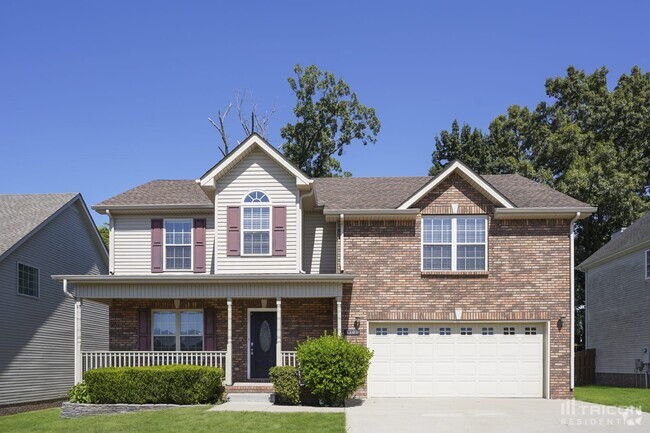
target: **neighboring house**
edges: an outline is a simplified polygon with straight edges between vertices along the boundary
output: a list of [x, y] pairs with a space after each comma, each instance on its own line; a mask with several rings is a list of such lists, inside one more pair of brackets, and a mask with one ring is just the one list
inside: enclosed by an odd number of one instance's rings
[[[73, 301], [62, 292], [60, 283], [52, 280], [51, 275], [64, 273], [87, 274], [106, 274], [108, 269], [108, 255], [81, 196], [77, 194], [30, 194], [26, 195], [0, 195], [0, 329], [4, 330], [0, 340], [0, 412], [4, 412], [3, 407], [63, 398], [74, 383], [73, 343]], [[95, 326], [83, 334], [83, 350], [100, 350], [108, 348], [108, 307], [90, 302], [85, 305], [84, 319]]]
[[268, 382], [268, 367], [294, 363], [297, 342], [329, 332], [339, 332], [355, 343], [367, 345], [374, 351], [367, 387], [359, 395], [390, 396], [571, 397], [572, 329], [572, 222], [589, 215], [595, 208], [518, 175], [480, 176], [456, 161], [435, 177], [310, 179], [255, 133], [197, 180], [155, 180], [97, 204], [93, 209], [110, 216], [110, 275], [63, 275], [56, 277], [74, 289], [77, 299], [93, 299], [110, 304], [110, 354], [85, 352], [77, 358], [77, 381], [83, 370], [121, 363], [131, 365], [166, 362], [196, 362], [224, 367], [231, 391], [248, 382]]
[[611, 240], [579, 265], [578, 269], [585, 272], [585, 300], [586, 308], [585, 319], [586, 349], [596, 349], [596, 380], [598, 384], [624, 386], [633, 386], [635, 382], [635, 360], [639, 359], [643, 360], [643, 348], [650, 349], [650, 212], [627, 228], [614, 234]]

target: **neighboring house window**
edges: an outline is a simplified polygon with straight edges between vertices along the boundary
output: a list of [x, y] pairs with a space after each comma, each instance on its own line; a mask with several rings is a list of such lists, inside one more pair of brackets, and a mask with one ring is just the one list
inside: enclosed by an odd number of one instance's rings
[[39, 297], [40, 295], [39, 291], [40, 287], [39, 274], [39, 269], [20, 263], [18, 263], [18, 294], [34, 297]]
[[647, 250], [646, 253], [646, 279], [650, 279], [650, 250]]
[[165, 270], [192, 270], [192, 220], [165, 220]]
[[153, 350], [158, 351], [203, 351], [203, 313], [198, 311], [155, 311], [153, 314]]
[[487, 218], [482, 216], [474, 217], [438, 217], [424, 216], [422, 220], [422, 269], [426, 271], [485, 271], [487, 266], [486, 258], [487, 254]]
[[260, 191], [254, 191], [245, 196], [242, 217], [242, 233], [243, 255], [270, 255], [271, 219], [271, 207], [269, 206], [270, 200], [266, 194]]

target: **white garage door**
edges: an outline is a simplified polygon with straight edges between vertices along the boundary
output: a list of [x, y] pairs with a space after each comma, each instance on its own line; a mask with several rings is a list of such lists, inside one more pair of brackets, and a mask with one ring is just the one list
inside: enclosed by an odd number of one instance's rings
[[368, 378], [368, 392], [371, 397], [543, 397], [544, 355], [544, 326], [540, 324], [502, 324], [388, 323], [370, 322], [368, 346], [374, 351]]

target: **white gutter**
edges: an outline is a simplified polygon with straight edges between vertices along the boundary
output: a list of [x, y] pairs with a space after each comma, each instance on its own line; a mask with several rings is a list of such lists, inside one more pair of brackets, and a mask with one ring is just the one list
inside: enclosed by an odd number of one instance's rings
[[344, 215], [342, 212], [340, 215], [340, 272], [343, 273], [345, 268], [344, 263]]
[[501, 219], [511, 217], [518, 217], [522, 218], [527, 217], [533, 217], [537, 216], [541, 217], [546, 216], [565, 216], [563, 217], [573, 216], [577, 213], [585, 217], [597, 211], [597, 207], [579, 207], [575, 208], [557, 207], [544, 207], [540, 208], [495, 208], [495, 219]]
[[74, 295], [69, 292], [67, 288], [67, 279], [63, 279], [63, 290], [64, 294], [72, 299], [76, 299]]
[[574, 386], [575, 375], [574, 371], [575, 365], [575, 300], [575, 275], [574, 262], [575, 258], [574, 249], [574, 222], [579, 219], [581, 215], [581, 212], [576, 212], [575, 216], [570, 223], [570, 289], [571, 293], [570, 300], [570, 327], [571, 325], [570, 334], [570, 343], [571, 347], [570, 358], [570, 389], [573, 390]]

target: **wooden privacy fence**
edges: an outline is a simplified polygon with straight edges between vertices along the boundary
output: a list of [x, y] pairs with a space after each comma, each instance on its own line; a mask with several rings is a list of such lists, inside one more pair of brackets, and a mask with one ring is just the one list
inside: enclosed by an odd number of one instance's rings
[[575, 353], [575, 385], [578, 386], [590, 385], [595, 384], [595, 365], [596, 349], [587, 349]]

